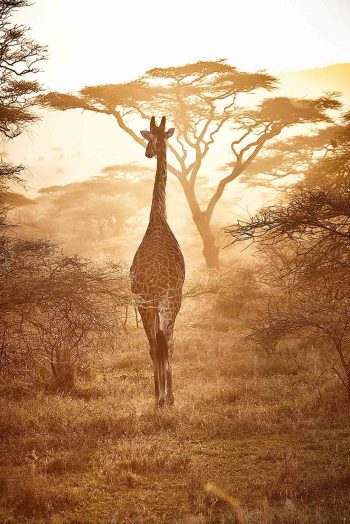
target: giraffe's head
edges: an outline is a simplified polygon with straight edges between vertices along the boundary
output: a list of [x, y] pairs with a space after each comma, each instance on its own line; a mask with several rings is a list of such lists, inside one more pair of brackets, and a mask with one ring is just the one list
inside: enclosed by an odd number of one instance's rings
[[155, 119], [153, 115], [150, 122], [150, 129], [148, 132], [147, 130], [141, 131], [141, 134], [148, 142], [145, 153], [146, 157], [151, 158], [157, 155], [168, 138], [172, 136], [175, 130], [174, 128], [171, 128], [167, 131], [165, 131], [166, 117], [164, 116], [162, 117], [160, 126], [156, 126]]

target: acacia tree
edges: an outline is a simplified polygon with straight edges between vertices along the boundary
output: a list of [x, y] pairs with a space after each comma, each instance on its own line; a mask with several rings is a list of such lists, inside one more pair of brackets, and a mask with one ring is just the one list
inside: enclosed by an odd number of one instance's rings
[[[29, 29], [25, 26], [12, 23], [11, 18], [17, 9], [31, 5], [28, 0], [8, 0], [0, 2], [0, 135], [6, 139], [11, 139], [20, 135], [26, 126], [36, 120], [37, 116], [32, 112], [35, 104], [35, 97], [40, 90], [40, 84], [32, 77], [39, 71], [38, 64], [46, 58], [46, 48], [35, 43], [28, 35]], [[11, 185], [22, 181], [22, 173], [25, 167], [21, 165], [15, 166], [0, 160], [0, 194], [9, 191]]]
[[[350, 134], [350, 112], [345, 112], [338, 123], [329, 125], [325, 128], [320, 129], [309, 134], [301, 134], [292, 137], [287, 140], [276, 140], [264, 149], [264, 153], [254, 160], [242, 175], [241, 181], [250, 186], [262, 186], [278, 188], [276, 182], [285, 182], [281, 188], [285, 190], [288, 176], [294, 177], [293, 181], [308, 187], [317, 187], [321, 184], [323, 188], [328, 184], [334, 187], [343, 180], [344, 170], [350, 158], [349, 148]], [[322, 173], [320, 173], [319, 164], [320, 159], [324, 160], [322, 164]], [[294, 188], [290, 183], [287, 187]]]
[[[203, 254], [208, 267], [219, 267], [219, 251], [211, 226], [214, 211], [226, 187], [244, 173], [266, 144], [285, 129], [300, 124], [329, 122], [328, 110], [338, 108], [339, 104], [332, 93], [316, 99], [295, 99], [283, 97], [269, 97], [253, 108], [248, 108], [244, 103], [245, 96], [259, 91], [268, 92], [276, 87], [277, 79], [263, 71], [252, 73], [241, 72], [223, 60], [208, 62], [204, 61], [178, 67], [158, 68], [151, 69], [140, 79], [128, 83], [85, 87], [75, 95], [53, 92], [39, 97], [43, 106], [59, 110], [81, 109], [113, 116], [120, 128], [142, 147], [147, 145], [138, 132], [142, 125], [135, 117], [149, 119], [151, 115], [165, 115], [174, 125], [177, 131], [174, 143], [169, 142], [170, 158], [168, 168], [178, 179], [184, 192], [195, 224], [203, 242]], [[213, 182], [212, 194], [205, 203], [200, 200], [199, 174], [204, 160], [213, 144], [220, 135], [222, 139], [228, 138], [231, 148], [231, 161], [218, 183]]]

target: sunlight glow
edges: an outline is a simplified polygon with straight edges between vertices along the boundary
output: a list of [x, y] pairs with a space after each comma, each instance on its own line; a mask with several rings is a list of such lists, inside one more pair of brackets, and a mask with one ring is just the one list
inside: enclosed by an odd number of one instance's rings
[[239, 1], [218, 0], [209, 6], [203, 3], [180, 0], [174, 3], [155, 0], [151, 3], [138, 1], [118, 2], [114, 0], [101, 0], [97, 3], [80, 0], [37, 0], [32, 7], [20, 11], [18, 20], [33, 28], [33, 37], [38, 41], [48, 45], [50, 54], [42, 79], [47, 88], [62, 90], [75, 90], [87, 85], [128, 81], [141, 74], [150, 68], [177, 65], [199, 60], [211, 60], [225, 57], [232, 64], [244, 70], [268, 69], [273, 72], [311, 68], [349, 60], [350, 38], [349, 27], [350, 13], [348, 0], [268, 0], [263, 3], [259, 0]]

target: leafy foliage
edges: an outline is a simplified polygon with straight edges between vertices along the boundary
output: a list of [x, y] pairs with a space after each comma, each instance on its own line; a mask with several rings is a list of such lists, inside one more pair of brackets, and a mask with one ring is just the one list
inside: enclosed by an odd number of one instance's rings
[[[277, 140], [266, 147], [263, 154], [259, 158], [255, 159], [242, 175], [241, 181], [250, 186], [262, 186], [278, 188], [274, 183], [284, 181], [283, 190], [287, 189], [288, 177], [293, 176], [294, 182], [299, 180], [307, 182], [311, 187], [325, 185], [328, 170], [330, 179], [334, 182], [336, 176], [341, 176], [345, 158], [348, 153], [348, 148], [350, 133], [349, 119], [346, 112], [339, 123], [329, 125], [309, 134], [299, 134], [284, 140]], [[323, 162], [321, 179], [318, 167], [319, 159], [329, 159]], [[329, 102], [331, 107], [335, 100], [331, 98]], [[328, 97], [324, 97], [324, 102], [327, 103]]]

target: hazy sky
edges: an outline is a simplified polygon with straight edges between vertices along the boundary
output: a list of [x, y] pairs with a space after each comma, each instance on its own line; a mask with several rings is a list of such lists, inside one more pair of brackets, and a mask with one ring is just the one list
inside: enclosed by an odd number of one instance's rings
[[[212, 2], [184, 0], [173, 2], [162, 0], [145, 1], [91, 0], [33, 0], [33, 6], [18, 11], [17, 20], [32, 28], [33, 39], [49, 47], [49, 60], [43, 64], [42, 83], [48, 89], [73, 91], [86, 85], [129, 81], [153, 66], [183, 65], [188, 62], [225, 57], [241, 69], [253, 70], [265, 68], [272, 72], [295, 70], [350, 61], [350, 0], [271, 0], [237, 1], [216, 0]], [[114, 118], [78, 111], [45, 114], [42, 119], [9, 145], [11, 160], [28, 166], [30, 173], [29, 186], [33, 191], [39, 187], [85, 179], [98, 173], [105, 165], [137, 161], [145, 164], [144, 151], [119, 129]], [[203, 174], [211, 173], [223, 163], [216, 160], [215, 154], [209, 154]], [[308, 89], [297, 96], [310, 94]], [[317, 88], [315, 97], [322, 90]]]
[[153, 66], [181, 65], [187, 62], [206, 59], [228, 58], [231, 64], [247, 70], [266, 68], [274, 72], [303, 69], [350, 61], [350, 0], [217, 0], [213, 2], [186, 0], [119, 1], [115, 0], [35, 0], [32, 7], [20, 10], [18, 20], [33, 28], [34, 39], [49, 46], [50, 59], [46, 64], [42, 81], [49, 89], [74, 90], [88, 84], [118, 82], [131, 79]]

